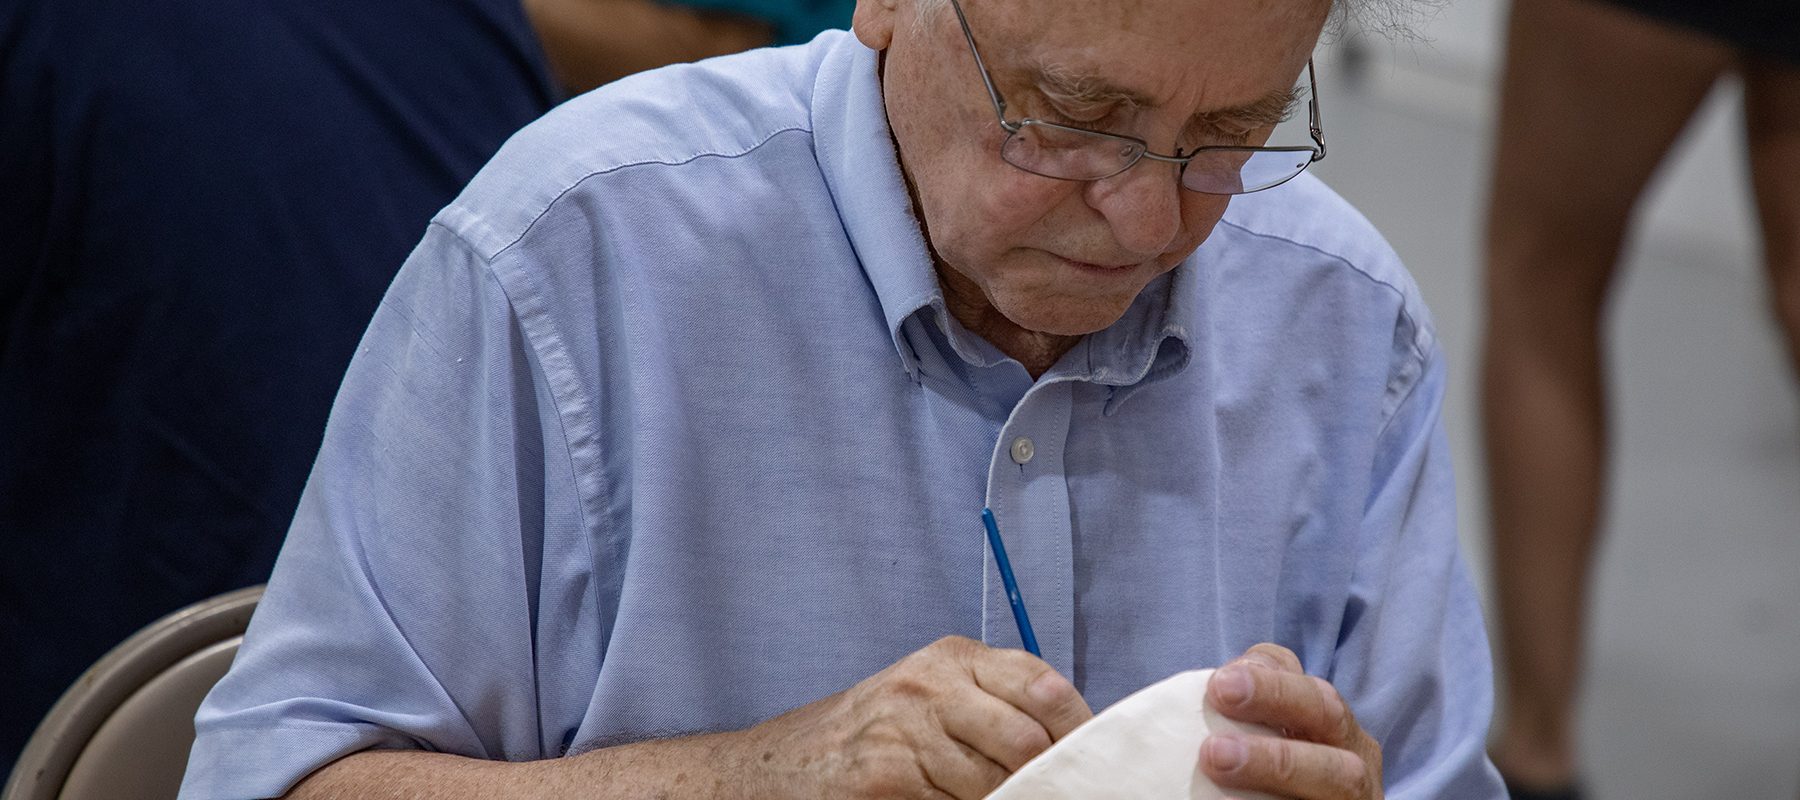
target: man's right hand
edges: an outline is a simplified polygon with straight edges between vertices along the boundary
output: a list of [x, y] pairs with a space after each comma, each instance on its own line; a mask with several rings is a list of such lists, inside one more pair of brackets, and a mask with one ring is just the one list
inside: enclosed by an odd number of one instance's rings
[[1072, 684], [1041, 659], [1019, 650], [997, 649], [964, 637], [947, 637], [911, 654], [886, 669], [848, 689], [732, 735], [732, 749], [752, 795], [829, 798], [982, 798], [1031, 758], [1093, 716], [1091, 710]]
[[373, 750], [354, 753], [317, 770], [285, 795], [296, 800], [399, 800], [424, 796], [445, 800], [563, 797], [628, 798], [651, 796], [681, 798], [982, 798], [1029, 760], [1093, 715], [1072, 684], [1041, 660], [1022, 651], [995, 649], [966, 638], [950, 637], [935, 642], [847, 690], [740, 731], [644, 741], [595, 750], [576, 756], [515, 763], [417, 751]]

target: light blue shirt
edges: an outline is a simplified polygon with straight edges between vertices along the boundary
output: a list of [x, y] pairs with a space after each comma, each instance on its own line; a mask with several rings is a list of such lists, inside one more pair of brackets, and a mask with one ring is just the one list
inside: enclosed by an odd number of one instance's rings
[[1313, 177], [1240, 199], [1187, 263], [1150, 286], [1116, 325], [1087, 337], [1038, 380], [948, 316], [886, 130], [873, 53], [840, 31], [806, 44], [646, 73], [570, 102], [516, 136], [432, 226], [391, 287], [350, 367], [285, 548], [236, 664], [203, 705], [184, 799], [270, 797], [336, 757], [367, 748], [416, 748], [489, 759], [534, 760], [652, 737], [742, 728], [843, 689], [946, 634], [1014, 648], [1020, 640], [986, 545], [980, 510], [994, 509], [1045, 656], [1099, 709], [1176, 671], [1220, 664], [1265, 639], [1294, 649], [1311, 672], [1334, 682], [1385, 749], [1391, 798], [1501, 798], [1482, 748], [1490, 711], [1490, 664], [1480, 613], [1456, 545], [1449, 456], [1439, 420], [1444, 362], [1416, 287], [1369, 223]]

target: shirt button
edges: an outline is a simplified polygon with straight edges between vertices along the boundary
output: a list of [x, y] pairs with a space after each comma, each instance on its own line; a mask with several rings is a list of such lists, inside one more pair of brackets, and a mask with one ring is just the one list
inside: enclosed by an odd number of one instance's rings
[[1023, 465], [1029, 462], [1035, 454], [1034, 444], [1030, 438], [1021, 436], [1012, 441], [1010, 448], [1010, 454], [1015, 463]]

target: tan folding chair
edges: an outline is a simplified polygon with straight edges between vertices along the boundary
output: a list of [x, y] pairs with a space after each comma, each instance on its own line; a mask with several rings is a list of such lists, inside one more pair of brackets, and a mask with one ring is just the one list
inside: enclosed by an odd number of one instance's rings
[[206, 693], [227, 671], [264, 587], [256, 586], [228, 593], [182, 609], [146, 627], [104, 656], [66, 691], [33, 733], [0, 796], [1, 800], [171, 800], [177, 794], [194, 737], [193, 718]]

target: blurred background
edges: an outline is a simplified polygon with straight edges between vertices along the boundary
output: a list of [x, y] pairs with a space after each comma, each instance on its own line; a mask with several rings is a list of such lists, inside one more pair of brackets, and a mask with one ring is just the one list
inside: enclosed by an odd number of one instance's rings
[[[1591, 796], [1599, 800], [1791, 800], [1800, 795], [1800, 402], [1769, 306], [1746, 167], [1739, 82], [1726, 78], [1705, 102], [1644, 195], [1626, 249], [1607, 324], [1614, 455], [1590, 610], [1590, 652], [1578, 736]], [[1417, 27], [1417, 42], [1348, 31], [1318, 53], [1320, 94], [1331, 155], [1316, 168], [1383, 231], [1422, 286], [1450, 360], [1451, 387], [1445, 416], [1457, 460], [1461, 534], [1494, 626], [1486, 501], [1477, 412], [1482, 238], [1508, 3], [1460, 0]], [[1631, 135], [1631, 119], [1619, 119], [1619, 136]]]

